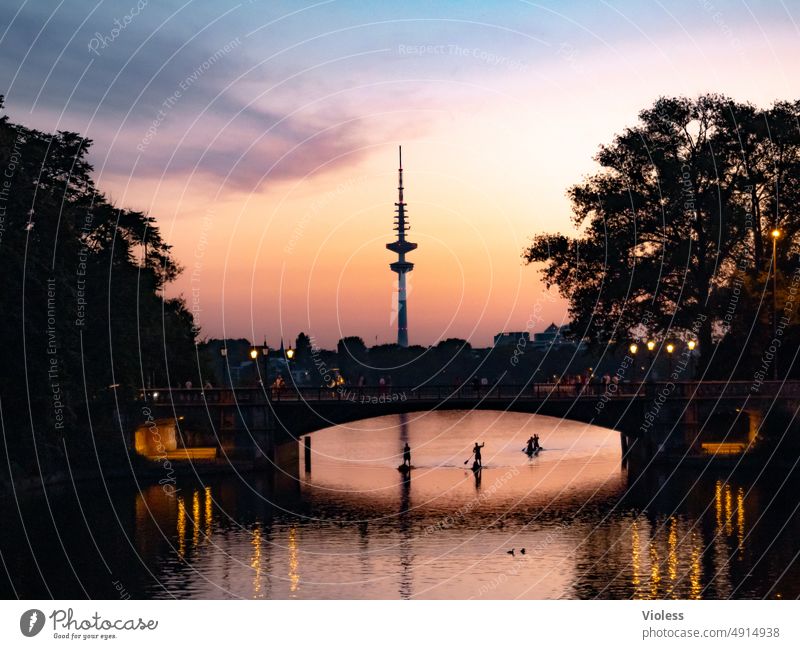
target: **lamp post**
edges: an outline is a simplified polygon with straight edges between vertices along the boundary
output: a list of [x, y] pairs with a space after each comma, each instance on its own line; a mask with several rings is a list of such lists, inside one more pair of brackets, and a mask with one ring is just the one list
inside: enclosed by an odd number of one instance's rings
[[[773, 245], [772, 258], [773, 258], [772, 277], [772, 312], [773, 338], [777, 337], [777, 249], [777, 241], [781, 234], [780, 229], [774, 228], [771, 233]], [[773, 380], [777, 380], [777, 357], [773, 364]]]
[[256, 346], [253, 346], [250, 350], [249, 355], [254, 364], [256, 372], [256, 377], [258, 377], [258, 371], [257, 362], [258, 354], [258, 350]]
[[696, 341], [690, 340], [687, 344], [688, 348], [690, 352], [690, 379], [694, 379], [694, 351], [696, 347]]
[[635, 357], [637, 353], [638, 349], [638, 345], [635, 343], [631, 343], [629, 346], [629, 351], [633, 359], [633, 367], [632, 380], [636, 380], [636, 359]]
[[269, 386], [268, 373], [268, 361], [269, 349], [266, 340], [265, 336], [262, 346], [262, 361], [264, 366], [263, 383], [264, 386]]
[[228, 383], [227, 361], [228, 351], [223, 341], [223, 345], [220, 349], [221, 367], [219, 378], [221, 382], [222, 387], [226, 386]]
[[671, 378], [672, 370], [672, 354], [674, 351], [674, 346], [671, 342], [666, 345], [666, 350], [668, 354], [669, 364], [669, 375]]
[[648, 369], [647, 371], [648, 381], [652, 381], [653, 354], [656, 344], [653, 340], [648, 340], [646, 345], [648, 352]]
[[287, 378], [290, 383], [294, 385], [294, 377], [292, 373], [292, 360], [295, 355], [295, 350], [290, 346], [285, 352], [285, 356], [287, 363], [286, 367], [288, 374]]
[[258, 376], [257, 360], [260, 353], [263, 363], [263, 374], [262, 372], [260, 383], [265, 386], [269, 385], [268, 380], [268, 361], [269, 349], [265, 338], [260, 350], [255, 344], [251, 349], [249, 353], [250, 358], [253, 360], [256, 367], [256, 372]]

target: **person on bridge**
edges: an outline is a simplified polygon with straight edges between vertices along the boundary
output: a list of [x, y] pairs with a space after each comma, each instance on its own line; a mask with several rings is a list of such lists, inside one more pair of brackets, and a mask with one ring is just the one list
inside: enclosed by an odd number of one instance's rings
[[475, 459], [475, 461], [479, 467], [482, 467], [481, 454], [481, 450], [485, 445], [485, 443], [480, 445], [476, 442], [474, 446], [473, 452]]
[[404, 446], [403, 453], [403, 465], [406, 466], [411, 467], [411, 450], [409, 444], [406, 442]]

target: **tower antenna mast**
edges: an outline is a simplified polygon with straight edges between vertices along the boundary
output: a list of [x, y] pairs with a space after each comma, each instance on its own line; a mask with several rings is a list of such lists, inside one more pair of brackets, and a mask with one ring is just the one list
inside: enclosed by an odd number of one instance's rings
[[406, 285], [406, 274], [414, 269], [414, 263], [406, 261], [405, 255], [417, 248], [417, 244], [406, 240], [406, 233], [409, 228], [405, 210], [406, 206], [403, 195], [403, 188], [402, 146], [399, 150], [398, 188], [398, 202], [395, 203], [396, 211], [394, 219], [394, 229], [397, 233], [397, 239], [385, 247], [398, 255], [398, 260], [390, 264], [390, 269], [398, 275], [398, 329], [397, 344], [402, 347], [408, 347], [408, 319]]

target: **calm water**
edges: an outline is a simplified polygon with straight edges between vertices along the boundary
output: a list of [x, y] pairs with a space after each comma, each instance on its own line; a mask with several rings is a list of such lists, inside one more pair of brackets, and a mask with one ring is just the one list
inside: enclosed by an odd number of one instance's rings
[[[382, 417], [313, 433], [312, 472], [293, 466], [277, 476], [242, 475], [181, 482], [178, 496], [169, 496], [158, 486], [80, 484], [77, 495], [70, 487], [2, 506], [0, 593], [5, 597], [40, 597], [355, 598], [703, 598], [799, 597], [797, 483], [772, 474], [768, 480], [693, 470], [674, 475], [664, 472], [637, 478], [621, 466], [619, 436], [614, 431], [541, 416], [473, 410]], [[485, 442], [484, 469], [478, 479], [464, 464], [475, 441]], [[411, 444], [415, 469], [408, 481], [396, 470], [404, 440]], [[531, 461], [521, 451], [531, 433], [538, 432], [545, 451]]]

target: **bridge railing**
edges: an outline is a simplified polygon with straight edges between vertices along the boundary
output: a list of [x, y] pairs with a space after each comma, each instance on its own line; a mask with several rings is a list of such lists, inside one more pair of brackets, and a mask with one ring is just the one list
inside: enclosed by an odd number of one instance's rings
[[328, 401], [348, 401], [356, 403], [387, 403], [401, 401], [439, 402], [460, 400], [474, 402], [501, 400], [590, 399], [651, 398], [662, 395], [670, 399], [708, 399], [743, 398], [749, 395], [765, 398], [800, 398], [800, 381], [767, 381], [756, 386], [751, 381], [715, 381], [691, 382], [661, 382], [639, 383], [635, 382], [574, 384], [560, 383], [534, 383], [526, 386], [512, 385], [480, 385], [402, 387], [388, 386], [286, 387], [265, 389], [261, 387], [233, 388], [172, 388], [141, 391], [141, 399], [160, 405], [224, 405], [237, 404], [246, 405], [265, 404], [268, 400], [276, 402], [303, 401], [315, 402]]
[[524, 399], [571, 399], [585, 397], [597, 398], [603, 396], [628, 398], [643, 394], [642, 385], [625, 383], [609, 385], [598, 384], [578, 385], [559, 383], [536, 383], [525, 386], [507, 385], [397, 387], [393, 386], [377, 386], [300, 387], [290, 386], [265, 390], [261, 387], [239, 388], [174, 388], [142, 391], [141, 396], [144, 400], [163, 405], [172, 404], [176, 405], [253, 404], [266, 403], [268, 399], [275, 402], [290, 401], [348, 401], [356, 403], [382, 403], [404, 401], [432, 401], [441, 402], [450, 400], [481, 401]]

